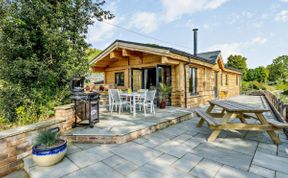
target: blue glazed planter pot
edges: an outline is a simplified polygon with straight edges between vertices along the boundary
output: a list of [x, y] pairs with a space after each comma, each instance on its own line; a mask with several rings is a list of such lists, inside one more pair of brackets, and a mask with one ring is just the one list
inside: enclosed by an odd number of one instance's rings
[[38, 149], [37, 146], [33, 146], [32, 149], [32, 158], [35, 163], [40, 166], [50, 166], [55, 164], [62, 160], [66, 153], [67, 149], [67, 141], [62, 139], [63, 143], [57, 146], [45, 149]]

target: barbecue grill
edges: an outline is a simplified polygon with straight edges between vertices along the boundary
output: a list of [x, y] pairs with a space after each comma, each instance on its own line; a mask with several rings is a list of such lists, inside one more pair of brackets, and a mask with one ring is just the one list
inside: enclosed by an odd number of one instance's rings
[[[70, 86], [71, 94], [70, 99], [74, 102], [75, 116], [75, 121], [72, 126], [73, 128], [79, 125], [86, 124], [89, 124], [90, 127], [93, 128], [95, 123], [99, 122], [99, 106], [100, 94], [96, 92], [84, 91], [84, 83], [85, 77], [83, 77], [79, 75], [75, 75], [70, 82]], [[77, 123], [77, 111], [82, 104], [84, 104], [84, 118], [82, 118], [81, 122]], [[88, 123], [87, 122], [88, 119]]]

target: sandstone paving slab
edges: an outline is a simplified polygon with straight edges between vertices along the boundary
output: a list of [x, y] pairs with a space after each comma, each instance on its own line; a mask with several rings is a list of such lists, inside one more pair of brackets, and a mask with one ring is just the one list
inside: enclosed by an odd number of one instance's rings
[[97, 146], [97, 144], [89, 143], [74, 143], [73, 145], [81, 149], [82, 150], [84, 150]]
[[194, 135], [193, 137], [188, 140], [189, 141], [191, 141], [201, 143], [207, 143], [207, 139], [209, 136], [209, 134], [197, 133], [199, 134]]
[[270, 154], [275, 155], [277, 154], [277, 145], [273, 144], [261, 143], [260, 142], [257, 148], [257, 152], [259, 151], [261, 152]]
[[276, 171], [276, 178], [287, 178], [288, 176], [288, 174]]
[[205, 144], [201, 144], [191, 151], [191, 153], [193, 153], [199, 156], [213, 160], [220, 163], [232, 166], [239, 169], [248, 170], [249, 168], [249, 166], [252, 160], [252, 156], [242, 153], [231, 150], [224, 148], [220, 148], [216, 146], [214, 146], [210, 144], [204, 143]]
[[175, 137], [180, 135], [186, 132], [186, 130], [184, 129], [180, 129], [174, 126], [170, 126], [172, 127], [169, 127], [158, 132], [166, 133], [170, 135], [173, 135]]
[[213, 142], [208, 143], [218, 147], [223, 148], [230, 150], [236, 151], [238, 152], [247, 154], [253, 156], [257, 147], [258, 143], [254, 141], [251, 141], [238, 138], [221, 138], [217, 139]]
[[279, 171], [288, 174], [288, 158], [276, 156], [269, 154], [261, 152], [256, 152], [256, 153], [253, 160], [253, 164], [269, 169]]
[[124, 178], [124, 176], [118, 172], [101, 162], [99, 162], [84, 168], [78, 171], [65, 176], [62, 178], [76, 178], [74, 177], [89, 178]]
[[285, 152], [279, 151], [278, 154], [278, 156], [284, 157], [288, 158], [288, 154]]
[[113, 155], [113, 154], [106, 149], [102, 149], [101, 147], [93, 147], [87, 150], [83, 150], [79, 152], [73, 153], [67, 156], [70, 160], [71, 160], [78, 166], [82, 168], [100, 161], [109, 157]]
[[68, 146], [66, 154], [67, 155], [80, 151], [82, 150], [78, 147], [72, 144], [68, 144]]
[[273, 144], [273, 142], [270, 137], [267, 133], [268, 132], [261, 132], [253, 131], [250, 131], [246, 133], [248, 134], [244, 137], [246, 139], [255, 141], [263, 143]]
[[112, 156], [107, 158], [101, 161], [104, 163], [109, 166], [113, 168], [119, 165], [123, 164], [127, 162], [128, 161], [116, 155], [114, 155]]
[[201, 159], [204, 159], [201, 157], [196, 155], [190, 154], [192, 153], [188, 153], [186, 154], [181, 158], [174, 163], [173, 163], [172, 167], [173, 167], [180, 170], [184, 172], [188, 172], [199, 163]]
[[190, 178], [194, 177], [190, 175], [177, 170], [171, 167], [164, 167], [161, 169], [158, 168], [153, 165], [147, 164], [145, 164], [145, 165], [137, 169], [130, 174], [129, 173], [128, 178], [163, 178], [161, 177], [170, 178], [180, 177], [183, 178]]
[[167, 154], [163, 153], [165, 154], [163, 154], [154, 160], [150, 161], [149, 164], [156, 166], [160, 166], [160, 167], [164, 166], [168, 166], [175, 162], [177, 159], [178, 161], [178, 158], [174, 156]]
[[260, 178], [263, 176], [259, 176], [253, 173], [249, 173], [249, 172], [237, 169], [227, 166], [223, 166], [218, 172], [215, 177], [216, 178]]
[[150, 161], [151, 160], [156, 158], [161, 155], [161, 152], [151, 149], [135, 143], [131, 142], [129, 143], [127, 143], [120, 146], [112, 149], [111, 151], [121, 157], [138, 165], [142, 165]]
[[278, 152], [283, 152], [284, 153], [288, 152], [288, 143], [280, 143], [282, 144], [278, 145]]
[[186, 133], [182, 134], [172, 139], [174, 141], [176, 141], [180, 143], [184, 142], [188, 140], [193, 136], [189, 134], [184, 134]]
[[148, 141], [149, 140], [143, 137], [141, 137], [132, 141], [138, 144], [142, 144], [141, 145]]
[[148, 148], [153, 148], [169, 140], [174, 137], [173, 135], [163, 132], [158, 132], [154, 133], [150, 135], [144, 136], [145, 139], [147, 139], [147, 142], [143, 143], [143, 146], [150, 147]]
[[31, 177], [32, 178], [48, 178], [55, 177], [55, 178], [64, 176], [64, 175], [68, 174], [77, 170], [79, 170], [79, 167], [78, 167], [72, 162], [68, 159], [66, 158], [64, 158], [61, 162], [53, 166], [49, 167], [43, 167], [35, 166], [30, 168], [28, 173]]
[[222, 166], [222, 164], [216, 162], [208, 159], [202, 159], [190, 172], [190, 174], [197, 177], [206, 178], [211, 178], [215, 176], [217, 172]]
[[262, 176], [268, 178], [274, 178], [275, 176], [275, 171], [270, 170], [262, 167], [257, 166], [252, 164], [249, 170], [249, 172]]
[[139, 166], [129, 161], [125, 161], [127, 162], [121, 162], [123, 163], [116, 165], [118, 166], [112, 167], [116, 170], [121, 173], [121, 174], [126, 176], [138, 168]]
[[190, 146], [183, 144], [180, 143], [175, 141], [170, 141], [166, 142], [156, 147], [155, 148], [155, 149], [160, 151], [174, 156], [179, 158], [186, 154], [188, 152], [192, 151], [192, 148]]
[[29, 178], [29, 174], [28, 176], [27, 173], [23, 170], [19, 170], [17, 171], [12, 173], [8, 175], [3, 177], [4, 178]]

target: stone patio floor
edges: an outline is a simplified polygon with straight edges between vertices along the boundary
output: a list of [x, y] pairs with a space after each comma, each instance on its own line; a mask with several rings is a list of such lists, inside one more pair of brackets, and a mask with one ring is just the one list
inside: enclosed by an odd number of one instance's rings
[[[288, 141], [282, 131], [278, 133], [282, 142], [279, 146], [273, 144], [266, 133], [252, 132], [232, 132], [226, 131], [221, 133], [220, 137], [215, 142], [209, 143], [206, 140], [210, 131], [206, 126], [199, 128], [195, 127], [199, 119], [194, 117], [190, 120], [186, 121], [126, 143], [117, 145], [113, 144], [70, 144], [68, 150], [67, 154], [63, 161], [56, 165], [51, 167], [39, 167], [34, 165], [30, 157], [25, 159], [25, 169], [31, 177], [51, 178], [62, 177], [66, 178], [79, 177], [119, 178], [123, 177], [140, 178], [168, 178], [177, 177], [181, 178], [190, 177], [204, 177], [228, 178], [249, 177], [253, 178], [260, 177], [271, 177], [281, 178], [288, 177], [288, 155], [285, 150], [288, 146]], [[230, 99], [243, 103], [268, 107], [263, 98], [256, 96], [240, 96]], [[275, 117], [272, 115], [267, 113], [267, 117]]]

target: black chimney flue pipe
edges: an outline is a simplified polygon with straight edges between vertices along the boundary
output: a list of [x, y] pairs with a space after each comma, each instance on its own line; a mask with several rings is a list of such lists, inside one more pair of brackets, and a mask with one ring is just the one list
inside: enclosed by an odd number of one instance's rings
[[194, 30], [193, 28], [194, 36], [194, 55], [197, 56], [197, 34], [198, 30], [196, 27]]

